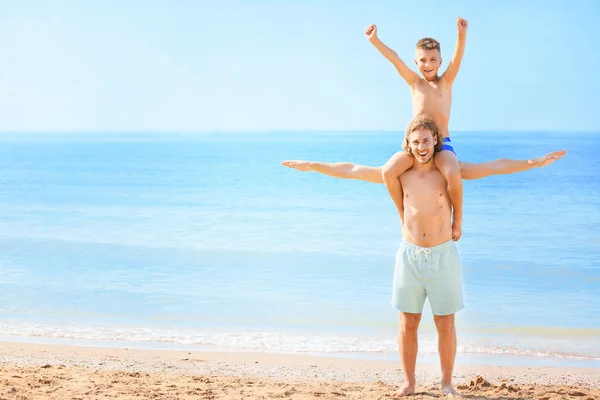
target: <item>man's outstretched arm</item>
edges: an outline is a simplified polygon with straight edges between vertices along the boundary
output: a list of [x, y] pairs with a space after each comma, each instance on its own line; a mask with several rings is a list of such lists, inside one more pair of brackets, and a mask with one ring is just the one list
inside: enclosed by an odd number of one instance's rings
[[474, 164], [461, 161], [459, 163], [462, 179], [471, 180], [479, 179], [495, 175], [499, 175], [512, 174], [526, 171], [535, 168], [545, 167], [560, 159], [568, 153], [564, 150], [549, 153], [541, 157], [534, 159], [523, 160], [507, 159], [499, 159], [481, 163]]
[[382, 167], [365, 166], [347, 162], [330, 163], [296, 160], [288, 160], [281, 163], [284, 166], [306, 172], [307, 171], [312, 171], [338, 178], [360, 180], [373, 183], [382, 184], [384, 183], [382, 177]]
[[[460, 168], [462, 179], [466, 179], [470, 180], [483, 178], [494, 175], [509, 174], [521, 172], [531, 169], [541, 167], [545, 167], [562, 158], [567, 152], [563, 150], [550, 153], [536, 159], [522, 160], [500, 159], [482, 163], [474, 164], [459, 161]], [[281, 163], [282, 165], [302, 171], [312, 171], [338, 178], [360, 180], [373, 183], [382, 184], [384, 183], [382, 176], [383, 166], [377, 167], [360, 165], [348, 162], [327, 163], [297, 160], [288, 160]]]

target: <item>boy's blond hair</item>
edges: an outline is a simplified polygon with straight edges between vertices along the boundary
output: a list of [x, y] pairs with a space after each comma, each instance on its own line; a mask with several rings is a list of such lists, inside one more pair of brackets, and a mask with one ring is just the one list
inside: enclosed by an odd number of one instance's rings
[[440, 43], [436, 40], [432, 38], [427, 37], [419, 40], [416, 45], [416, 49], [427, 50], [437, 50], [441, 53]]
[[434, 154], [440, 152], [442, 148], [444, 143], [444, 139], [437, 125], [432, 118], [426, 115], [421, 114], [418, 115], [410, 121], [406, 130], [405, 137], [402, 147], [405, 152], [410, 155], [413, 155], [409, 143], [409, 138], [410, 134], [418, 130], [425, 129], [429, 130], [432, 133], [433, 137], [437, 138], [437, 142], [434, 147]]

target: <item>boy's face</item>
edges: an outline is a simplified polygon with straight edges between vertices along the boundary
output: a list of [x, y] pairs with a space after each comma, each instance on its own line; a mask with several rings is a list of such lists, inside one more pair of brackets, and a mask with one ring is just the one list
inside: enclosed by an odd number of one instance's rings
[[417, 49], [416, 52], [415, 64], [417, 65], [423, 77], [427, 80], [435, 79], [437, 77], [440, 66], [442, 61], [440, 52], [435, 49], [429, 50], [421, 49]]

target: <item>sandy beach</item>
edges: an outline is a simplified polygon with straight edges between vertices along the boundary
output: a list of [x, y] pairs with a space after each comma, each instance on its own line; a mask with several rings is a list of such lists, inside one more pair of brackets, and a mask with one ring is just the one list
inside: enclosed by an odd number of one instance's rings
[[[393, 362], [261, 353], [226, 353], [147, 350], [29, 344], [12, 342], [0, 342], [0, 368], [2, 379], [0, 399], [102, 399], [106, 398], [127, 399], [252, 399], [389, 399], [401, 381], [399, 363]], [[492, 399], [600, 399], [600, 370], [591, 368], [511, 367], [457, 365], [454, 382], [461, 392], [469, 398]], [[437, 365], [419, 364], [417, 395], [410, 398], [425, 399], [439, 397], [437, 386], [439, 369]]]

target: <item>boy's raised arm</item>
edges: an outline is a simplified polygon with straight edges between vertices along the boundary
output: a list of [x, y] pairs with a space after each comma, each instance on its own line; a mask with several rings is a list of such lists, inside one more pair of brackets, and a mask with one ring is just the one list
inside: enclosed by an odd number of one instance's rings
[[458, 73], [462, 60], [464, 53], [466, 42], [466, 36], [468, 27], [468, 23], [465, 19], [458, 17], [457, 24], [458, 36], [453, 56], [447, 68], [442, 77], [444, 79], [450, 84], [453, 83]]
[[419, 75], [409, 68], [401, 59], [396, 52], [387, 46], [377, 37], [377, 26], [373, 24], [366, 28], [365, 33], [370, 42], [374, 45], [381, 54], [393, 64], [403, 79], [404, 79], [410, 87], [417, 82], [419, 78]]

